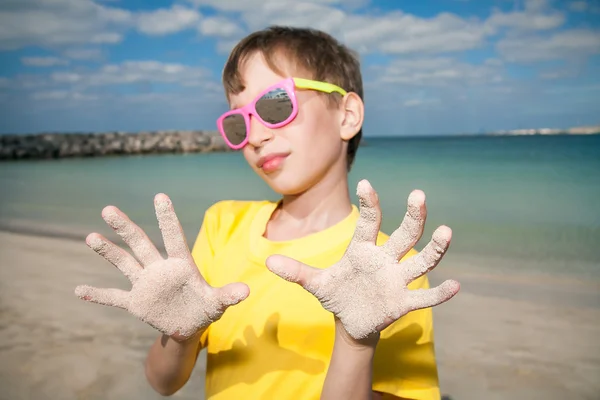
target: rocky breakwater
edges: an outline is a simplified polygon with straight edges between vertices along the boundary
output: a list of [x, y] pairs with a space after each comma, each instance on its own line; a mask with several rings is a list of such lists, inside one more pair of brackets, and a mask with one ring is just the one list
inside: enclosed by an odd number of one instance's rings
[[190, 153], [221, 152], [230, 150], [217, 132], [205, 131], [157, 131], [151, 132], [127, 133], [123, 132], [93, 133], [64, 133], [12, 134], [0, 135], [0, 160], [37, 159], [45, 159], [75, 157], [96, 157], [101, 156], [173, 153]]

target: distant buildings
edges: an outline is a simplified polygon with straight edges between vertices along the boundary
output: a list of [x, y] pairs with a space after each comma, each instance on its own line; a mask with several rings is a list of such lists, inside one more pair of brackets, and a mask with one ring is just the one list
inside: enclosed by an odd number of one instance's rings
[[575, 127], [564, 129], [545, 128], [527, 129], [523, 129], [509, 130], [489, 132], [488, 135], [577, 135], [600, 134], [600, 125], [596, 126], [591, 126]]

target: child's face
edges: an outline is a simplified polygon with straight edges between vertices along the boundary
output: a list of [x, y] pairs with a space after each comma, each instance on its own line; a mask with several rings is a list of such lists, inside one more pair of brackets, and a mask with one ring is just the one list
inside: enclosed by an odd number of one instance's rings
[[[297, 89], [298, 113], [295, 119], [286, 126], [271, 130], [260, 123], [256, 118], [251, 117], [249, 139], [248, 143], [243, 149], [244, 156], [249, 164], [270, 186], [275, 191], [283, 195], [297, 195], [309, 189], [324, 179], [339, 179], [343, 177], [330, 175], [346, 175], [346, 151], [347, 143], [341, 138], [341, 126], [344, 119], [343, 105], [337, 107], [328, 102], [325, 94], [320, 95], [314, 91]], [[243, 92], [230, 96], [231, 108], [241, 107], [251, 102], [266, 88], [288, 77], [279, 75], [271, 70], [260, 53], [254, 53], [243, 66], [242, 75], [245, 88]], [[312, 78], [295, 72], [291, 69], [284, 69], [291, 77]], [[265, 158], [273, 158], [264, 163]]]

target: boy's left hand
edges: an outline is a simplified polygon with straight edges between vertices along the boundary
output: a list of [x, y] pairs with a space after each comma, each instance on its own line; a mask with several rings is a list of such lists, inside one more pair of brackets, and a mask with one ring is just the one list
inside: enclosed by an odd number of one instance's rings
[[267, 267], [274, 273], [286, 280], [297, 283], [317, 298], [326, 310], [331, 312], [339, 319], [350, 336], [357, 340], [364, 339], [384, 329], [392, 323], [411, 311], [438, 305], [450, 299], [459, 291], [460, 285], [456, 281], [448, 280], [436, 287], [428, 289], [409, 290], [406, 285], [433, 269], [439, 263], [449, 246], [452, 234], [450, 228], [441, 225], [433, 234], [433, 238], [420, 253], [399, 263], [400, 259], [410, 251], [420, 238], [423, 232], [426, 217], [425, 194], [421, 191], [415, 190], [409, 195], [407, 212], [401, 225], [381, 247], [376, 244], [381, 222], [381, 211], [377, 195], [368, 181], [362, 180], [358, 185], [357, 192], [360, 202], [360, 215], [353, 238], [340, 261], [326, 269], [318, 269], [281, 255], [275, 255], [267, 258]]

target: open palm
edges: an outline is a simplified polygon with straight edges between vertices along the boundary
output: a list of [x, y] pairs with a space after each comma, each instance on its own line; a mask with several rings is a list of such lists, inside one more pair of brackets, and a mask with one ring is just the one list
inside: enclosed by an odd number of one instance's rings
[[75, 291], [76, 295], [82, 299], [100, 304], [122, 308], [165, 334], [181, 339], [191, 336], [219, 318], [229, 306], [236, 304], [245, 299], [249, 293], [249, 287], [242, 283], [232, 283], [220, 288], [211, 287], [201, 275], [189, 251], [184, 234], [169, 197], [163, 194], [157, 194], [154, 200], [156, 214], [168, 257], [164, 259], [144, 231], [130, 220], [123, 212], [112, 206], [105, 207], [102, 213], [103, 218], [115, 231], [131, 249], [137, 258], [96, 232], [88, 235], [86, 242], [95, 251], [122, 271], [129, 279], [133, 286], [129, 292], [113, 288], [97, 288], [85, 285], [78, 286]]
[[267, 261], [267, 266], [272, 272], [289, 281], [298, 283], [319, 300], [325, 309], [333, 313], [342, 323], [347, 332], [355, 339], [362, 339], [385, 328], [402, 316], [414, 310], [435, 306], [448, 300], [458, 292], [460, 286], [456, 281], [448, 280], [436, 287], [429, 289], [408, 290], [408, 284], [434, 268], [442, 258], [449, 246], [451, 238], [451, 229], [442, 225], [435, 231], [432, 239], [420, 253], [401, 262], [397, 262], [412, 249], [422, 235], [426, 217], [425, 196], [422, 191], [415, 190], [409, 195], [407, 212], [401, 225], [381, 247], [376, 244], [381, 222], [381, 211], [377, 195], [367, 180], [358, 183], [357, 193], [360, 201], [360, 214], [354, 235], [344, 255], [339, 262], [326, 269], [318, 269], [281, 255], [271, 256]]

